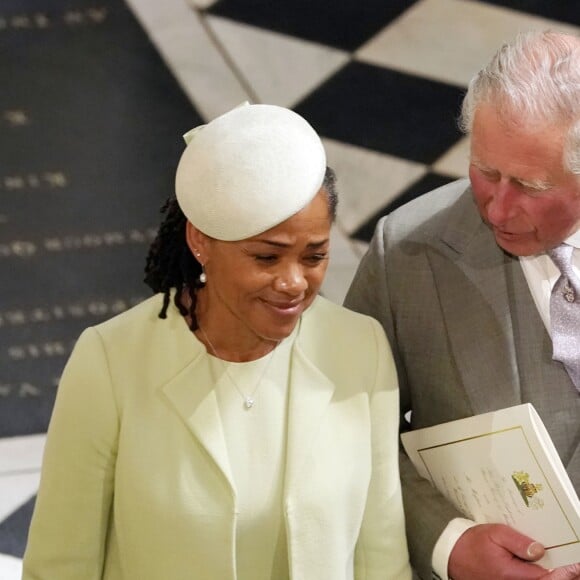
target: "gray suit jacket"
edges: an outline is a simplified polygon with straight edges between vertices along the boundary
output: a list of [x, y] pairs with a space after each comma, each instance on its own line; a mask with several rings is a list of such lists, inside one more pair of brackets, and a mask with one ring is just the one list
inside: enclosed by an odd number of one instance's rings
[[[391, 342], [399, 374], [402, 416], [412, 410], [409, 428], [419, 428], [530, 401], [541, 415], [577, 491], [580, 487], [580, 398], [562, 365], [551, 358], [551, 340], [537, 311], [518, 260], [502, 251], [477, 211], [467, 180], [460, 180], [429, 193], [400, 208], [380, 221], [368, 251], [360, 265], [345, 302], [346, 307], [371, 315], [381, 322]], [[419, 477], [407, 458], [401, 455], [401, 468], [408, 538], [412, 564], [423, 578], [430, 578], [433, 545], [449, 520], [459, 515], [427, 482]]]

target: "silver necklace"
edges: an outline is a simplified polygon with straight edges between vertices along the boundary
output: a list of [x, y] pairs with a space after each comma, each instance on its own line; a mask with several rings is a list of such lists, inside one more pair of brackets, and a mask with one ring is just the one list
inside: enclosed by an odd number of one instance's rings
[[202, 327], [198, 324], [199, 329], [210, 348], [214, 356], [223, 363], [224, 372], [239, 394], [241, 396], [245, 409], [250, 410], [255, 404], [255, 395], [260, 386], [273, 358], [275, 350], [279, 343], [279, 341], [276, 342], [274, 347], [268, 355], [268, 359], [266, 362], [255, 387], [251, 393], [247, 395], [241, 390], [236, 382], [230, 374], [228, 368], [227, 361], [220, 357], [218, 353]]

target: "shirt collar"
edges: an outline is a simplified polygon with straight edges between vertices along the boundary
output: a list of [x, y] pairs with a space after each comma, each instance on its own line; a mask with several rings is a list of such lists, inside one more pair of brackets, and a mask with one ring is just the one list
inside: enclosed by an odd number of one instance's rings
[[578, 229], [575, 233], [570, 236], [565, 240], [564, 239], [564, 243], [568, 244], [574, 247], [575, 248], [580, 248], [580, 229]]

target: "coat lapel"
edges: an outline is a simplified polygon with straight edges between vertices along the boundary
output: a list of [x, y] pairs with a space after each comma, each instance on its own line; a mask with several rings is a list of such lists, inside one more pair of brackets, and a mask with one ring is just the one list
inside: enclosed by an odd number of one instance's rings
[[[316, 350], [309, 350], [312, 337], [310, 332], [304, 328], [305, 324], [302, 321], [300, 332], [293, 349], [290, 370], [290, 381], [288, 415], [287, 459], [285, 481], [286, 496], [292, 492], [297, 482], [304, 477], [305, 464], [315, 441], [325, 413], [334, 393], [335, 385], [322, 371], [318, 369], [306, 355], [305, 352], [316, 352]], [[311, 347], [319, 350], [324, 343], [322, 337], [312, 339], [317, 345]]]
[[429, 256], [448, 330], [447, 334], [462, 382], [472, 403], [474, 413], [478, 414], [498, 408], [512, 406], [521, 402], [520, 386], [506, 281], [506, 266], [512, 259], [500, 250], [488, 228], [482, 221], [470, 196], [463, 196], [455, 209], [455, 215], [449, 219], [450, 226], [436, 245], [430, 252]]
[[199, 352], [193, 361], [163, 387], [164, 392], [172, 407], [194, 436], [205, 449], [223, 474], [233, 491], [235, 489], [233, 482], [216, 394], [216, 382], [210, 371], [209, 366], [199, 347]]
[[[291, 356], [288, 413], [288, 425], [285, 485], [286, 492], [291, 491], [304, 475], [305, 464], [316, 438], [323, 417], [333, 396], [335, 385], [312, 361], [304, 352], [317, 353], [328, 337], [319, 335], [316, 326], [308, 321], [311, 313], [316, 307], [316, 301], [301, 319]], [[179, 373], [165, 383], [162, 389], [171, 406], [199, 443], [203, 446], [222, 473], [235, 494], [235, 489], [216, 396], [216, 387], [225, 377], [214, 379], [203, 355], [203, 350], [197, 342], [191, 343], [191, 337], [186, 335], [178, 325], [176, 331], [177, 349], [186, 342], [188, 351], [181, 353], [180, 359], [187, 357], [187, 362]]]

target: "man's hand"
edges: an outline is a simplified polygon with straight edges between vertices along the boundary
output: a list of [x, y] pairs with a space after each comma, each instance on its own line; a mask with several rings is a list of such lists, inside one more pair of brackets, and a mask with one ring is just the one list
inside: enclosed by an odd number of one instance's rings
[[448, 567], [449, 576], [455, 580], [516, 580], [567, 580], [576, 579], [575, 575], [554, 576], [566, 569], [560, 569], [550, 572], [533, 563], [544, 555], [544, 549], [541, 544], [503, 524], [480, 524], [469, 529], [461, 535], [451, 552]]

